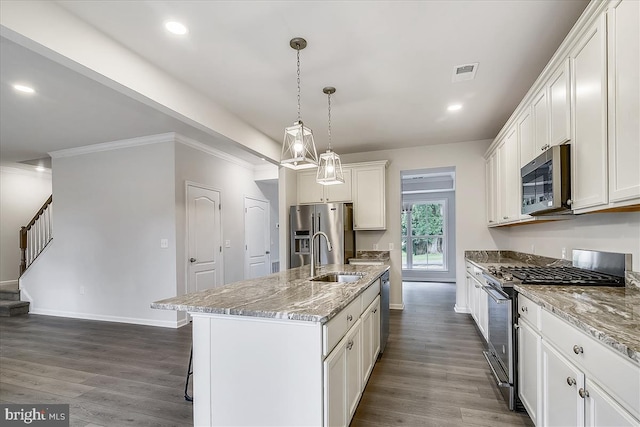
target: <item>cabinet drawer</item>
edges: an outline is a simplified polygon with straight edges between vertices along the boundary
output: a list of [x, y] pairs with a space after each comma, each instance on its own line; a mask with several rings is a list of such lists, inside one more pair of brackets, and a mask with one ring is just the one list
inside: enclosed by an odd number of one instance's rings
[[540, 322], [541, 308], [540, 306], [524, 296], [518, 293], [517, 300], [517, 311], [520, 318], [525, 320], [537, 330], [540, 330]]
[[361, 294], [361, 308], [360, 313], [363, 313], [375, 299], [380, 292], [380, 279], [378, 279]]
[[640, 419], [640, 365], [636, 364], [608, 348], [603, 344], [546, 310], [541, 311], [541, 328], [543, 339], [551, 342], [560, 352], [566, 358], [585, 371], [588, 377], [595, 381], [623, 407], [636, 417]]
[[360, 316], [362, 307], [361, 296], [359, 296], [354, 300], [348, 306], [323, 326], [323, 356], [328, 355], [335, 346], [359, 318]]

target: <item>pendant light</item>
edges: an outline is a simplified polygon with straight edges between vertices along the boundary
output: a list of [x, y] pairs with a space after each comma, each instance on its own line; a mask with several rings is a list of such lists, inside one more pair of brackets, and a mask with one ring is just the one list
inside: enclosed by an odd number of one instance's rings
[[316, 182], [323, 185], [327, 185], [344, 184], [344, 177], [340, 158], [331, 148], [331, 95], [337, 90], [333, 87], [326, 87], [322, 90], [328, 97], [328, 139], [329, 143], [326, 152], [320, 155], [320, 162], [318, 168]]
[[297, 51], [297, 99], [298, 115], [297, 120], [292, 126], [285, 129], [281, 159], [280, 165], [296, 170], [318, 167], [318, 159], [312, 131], [304, 125], [301, 118], [300, 105], [300, 51], [306, 47], [307, 43], [305, 39], [298, 37], [290, 40], [290, 46]]

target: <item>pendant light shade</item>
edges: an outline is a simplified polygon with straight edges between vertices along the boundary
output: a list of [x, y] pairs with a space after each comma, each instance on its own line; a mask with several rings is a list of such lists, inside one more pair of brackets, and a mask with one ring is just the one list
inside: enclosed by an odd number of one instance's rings
[[331, 94], [335, 93], [336, 89], [333, 87], [324, 87], [323, 92], [328, 95], [328, 131], [329, 143], [327, 151], [320, 155], [320, 161], [318, 166], [316, 182], [323, 185], [327, 185], [344, 184], [344, 176], [340, 158], [331, 148]]
[[285, 128], [285, 132], [284, 137], [280, 164], [285, 167], [297, 170], [317, 167], [318, 163], [318, 158], [312, 131], [304, 125], [301, 118], [300, 99], [300, 51], [306, 47], [307, 43], [305, 39], [297, 37], [290, 41], [290, 46], [297, 51], [297, 96], [298, 118], [296, 122], [292, 126]]

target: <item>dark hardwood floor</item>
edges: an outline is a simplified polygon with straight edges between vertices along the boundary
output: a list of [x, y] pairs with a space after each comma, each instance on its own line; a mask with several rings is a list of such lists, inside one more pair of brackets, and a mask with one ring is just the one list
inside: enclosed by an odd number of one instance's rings
[[[191, 339], [191, 328], [171, 329], [33, 315], [0, 319], [0, 403], [70, 403], [71, 426], [179, 426], [192, 424], [191, 403], [184, 401], [183, 392]], [[526, 415], [509, 412], [494, 386], [485, 362], [480, 353], [481, 343], [469, 315], [454, 314], [455, 288], [453, 284], [405, 283], [405, 311], [392, 311], [390, 339], [384, 355], [375, 367], [352, 423], [354, 427], [379, 426], [509, 426], [532, 425]]]

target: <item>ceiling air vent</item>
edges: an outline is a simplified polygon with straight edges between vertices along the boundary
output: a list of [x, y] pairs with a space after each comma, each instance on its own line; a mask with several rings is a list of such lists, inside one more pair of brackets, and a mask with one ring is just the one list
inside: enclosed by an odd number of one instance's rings
[[453, 68], [452, 82], [456, 82], [475, 79], [475, 77], [478, 66], [479, 63], [470, 63], [468, 64], [458, 65]]

